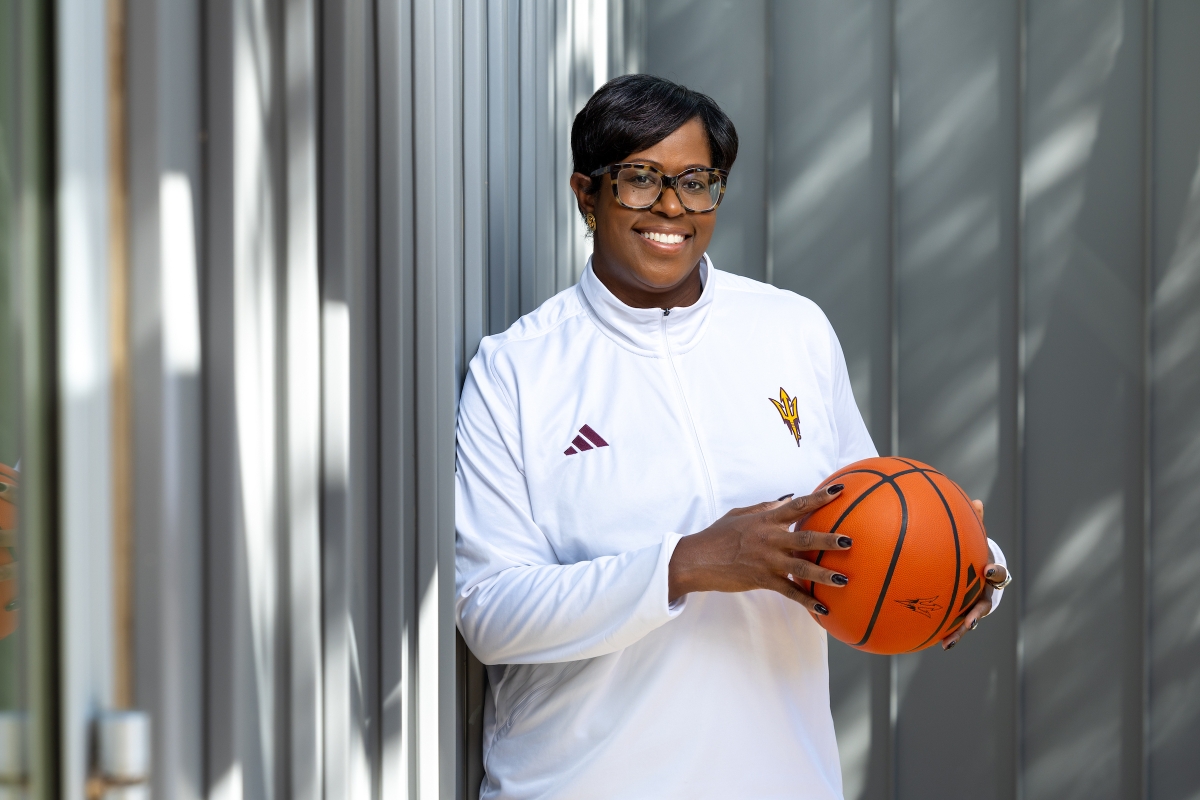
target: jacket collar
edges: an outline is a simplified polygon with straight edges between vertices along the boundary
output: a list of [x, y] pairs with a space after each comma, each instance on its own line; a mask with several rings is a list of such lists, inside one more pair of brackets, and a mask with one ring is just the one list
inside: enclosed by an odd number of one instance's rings
[[688, 351], [699, 342], [707, 326], [715, 292], [711, 260], [705, 253], [700, 266], [703, 288], [701, 296], [694, 305], [669, 309], [669, 314], [658, 308], [642, 309], [629, 307], [613, 295], [595, 275], [590, 258], [578, 285], [583, 306], [602, 332], [626, 349], [647, 356], [666, 357], [668, 341], [672, 354], [680, 354]]

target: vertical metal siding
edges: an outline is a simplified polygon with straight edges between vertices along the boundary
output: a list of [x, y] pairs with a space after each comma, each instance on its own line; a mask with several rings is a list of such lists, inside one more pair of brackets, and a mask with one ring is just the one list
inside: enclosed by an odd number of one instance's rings
[[1200, 504], [1200, 326], [1200, 84], [1199, 4], [1190, 0], [1155, 0], [1155, 44], [1152, 63], [1155, 93], [1153, 101], [1152, 285], [1149, 300], [1153, 316], [1152, 357], [1150, 367], [1152, 394], [1150, 469], [1152, 508], [1149, 656], [1150, 719], [1148, 780], [1150, 797], [1177, 800], [1200, 795], [1200, 764], [1194, 744], [1200, 740], [1200, 633], [1195, 613], [1200, 606], [1200, 550], [1196, 547]]
[[[1196, 457], [1197, 154], [1200, 119], [1195, 5], [1183, 0], [1013, 0], [1009, 3], [883, 0], [734, 3], [696, 0], [391, 0], [387, 3], [225, 0], [204, 6], [203, 348], [206, 782], [212, 796], [475, 796], [483, 674], [454, 634], [453, 427], [458, 384], [482, 334], [498, 332], [576, 279], [586, 250], [569, 188], [569, 124], [593, 82], [588, 22], [606, 2], [611, 73], [648, 68], [709, 92], [733, 114], [743, 145], [712, 251], [719, 266], [808, 294], [824, 307], [842, 338], [856, 395], [877, 444], [939, 464], [988, 504], [989, 527], [1011, 558], [1018, 580], [1000, 612], [955, 652], [875, 659], [831, 643], [831, 695], [849, 798], [952, 796], [965, 784], [984, 796], [1189, 797], [1200, 785], [1188, 744], [1200, 730], [1192, 627]], [[658, 47], [664, 30], [691, 48]], [[152, 164], [135, 148], [135, 168]]]
[[[1029, 3], [1027, 138], [1023, 162], [1025, 217], [1024, 275], [1027, 309], [1024, 562], [1024, 795], [1030, 797], [1139, 797], [1140, 721], [1122, 695], [1140, 692], [1140, 675], [1131, 673], [1129, 650], [1141, 651], [1138, 633], [1141, 599], [1130, 571], [1141, 569], [1142, 481], [1142, 4], [1110, 0], [1084, 5], [1052, 1]], [[1108, 575], [1106, 591], [1097, 592], [1092, 573]]]
[[254, 0], [230, 0], [206, 6], [206, 122], [208, 130], [205, 361], [206, 447], [206, 680], [208, 786], [215, 797], [279, 797], [287, 749], [280, 743], [284, 659], [280, 600], [282, 595], [279, 444], [282, 390], [279, 385], [281, 318], [278, 306], [283, 239], [280, 157], [282, 96], [277, 66], [280, 58], [279, 20], [272, 5]]
[[[1014, 83], [1003, 75], [1013, 69], [1017, 35], [1016, 6], [1006, 3], [902, 0], [896, 4], [896, 68], [899, 80], [895, 194], [896, 238], [897, 451], [938, 467], [954, 477], [970, 495], [986, 502], [989, 533], [1011, 552], [1013, 474], [1002, 470], [1002, 451], [1013, 446], [1002, 434], [1001, 372], [1006, 350], [1003, 334], [1003, 291], [1014, 266], [1013, 215], [1016, 178], [1015, 128], [1003, 123], [1013, 116], [1017, 100]], [[953, 797], [958, 787], [979, 781], [977, 797], [995, 797], [1001, 786], [982, 777], [999, 774], [996, 757], [1005, 726], [979, 726], [980, 719], [1005, 720], [1012, 704], [1002, 705], [997, 683], [1013, 645], [998, 616], [988, 621], [987, 631], [948, 656], [937, 649], [896, 657], [896, 704], [895, 797], [903, 798]]]
[[201, 44], [194, 35], [201, 13], [198, 3], [161, 3], [139, 0], [130, 4], [127, 50], [130, 91], [128, 149], [138, 156], [130, 160], [129, 191], [131, 251], [129, 297], [134, 465], [132, 493], [134, 556], [134, 705], [152, 713], [155, 725], [153, 795], [170, 800], [198, 799], [203, 791], [203, 580], [198, 566], [203, 560], [202, 467], [196, 456], [202, 445], [200, 303], [203, 191], [200, 138]]
[[[699, 3], [688, 0], [658, 0], [643, 4], [642, 21], [646, 42], [655, 41], [640, 54], [641, 70], [682, 82], [713, 97], [733, 120], [739, 134], [739, 153], [735, 169], [737, 179], [730, 182], [720, 209], [721, 222], [709, 249], [717, 268], [761, 280], [765, 279], [767, 262], [766, 167], [767, 137], [767, 62], [770, 50], [765, 41], [769, 3], [765, 0], [715, 0]], [[684, 46], [658, 46], [664, 40], [688, 44]]]
[[289, 88], [285, 103], [286, 201], [286, 264], [283, 277], [284, 351], [286, 393], [282, 460], [285, 466], [283, 493], [286, 625], [286, 711], [287, 769], [284, 777], [288, 796], [297, 800], [320, 800], [324, 781], [321, 584], [321, 362], [321, 302], [319, 272], [318, 115], [317, 9], [314, 0], [287, 0], [284, 10], [284, 79]]

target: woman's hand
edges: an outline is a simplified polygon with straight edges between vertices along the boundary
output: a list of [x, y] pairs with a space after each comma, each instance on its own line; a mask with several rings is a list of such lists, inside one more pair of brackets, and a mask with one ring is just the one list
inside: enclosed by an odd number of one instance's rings
[[853, 542], [848, 536], [806, 531], [790, 531], [791, 526], [835, 498], [844, 488], [842, 484], [835, 484], [815, 494], [795, 499], [786, 498], [730, 511], [705, 530], [682, 538], [674, 550], [669, 567], [669, 600], [673, 601], [684, 594], [702, 591], [740, 592], [758, 589], [771, 589], [803, 605], [815, 614], [827, 615], [829, 610], [797, 585], [800, 581], [812, 581], [836, 587], [845, 586], [849, 580], [845, 576], [819, 566], [797, 555], [802, 551], [848, 549]]
[[[975, 629], [982, 618], [992, 611], [992, 597], [995, 587], [1004, 583], [1008, 575], [1005, 567], [990, 563], [985, 567], [985, 589], [979, 600], [964, 619], [962, 624], [942, 640], [943, 650], [948, 650], [955, 646], [966, 633]], [[984, 503], [975, 499], [972, 503], [982, 525], [984, 516]]]

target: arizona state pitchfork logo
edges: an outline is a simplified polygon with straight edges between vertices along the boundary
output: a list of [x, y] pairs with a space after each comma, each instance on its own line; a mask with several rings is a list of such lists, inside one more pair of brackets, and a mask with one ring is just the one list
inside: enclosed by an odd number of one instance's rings
[[784, 389], [780, 386], [779, 400], [768, 398], [775, 407], [789, 431], [794, 437], [798, 448], [802, 438], [799, 425], [797, 408], [798, 398], [791, 398]]

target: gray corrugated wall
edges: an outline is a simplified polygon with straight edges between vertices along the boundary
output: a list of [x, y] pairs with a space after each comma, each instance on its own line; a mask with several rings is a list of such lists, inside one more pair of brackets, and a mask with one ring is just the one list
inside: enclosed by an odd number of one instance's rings
[[1155, 797], [1172, 798], [1194, 797], [1200, 790], [1200, 765], [1195, 746], [1200, 739], [1200, 582], [1195, 578], [1200, 572], [1200, 406], [1200, 89], [1196, 86], [1200, 70], [1200, 4], [1192, 0], [1157, 0], [1154, 53], [1155, 97], [1152, 133], [1154, 213], [1150, 232], [1153, 262], [1150, 302], [1153, 313], [1151, 379], [1151, 503], [1152, 513], [1149, 599], [1152, 624], [1149, 637], [1150, 705], [1149, 778]]
[[623, 16], [636, 24], [624, 45], [642, 47], [624, 62], [710, 92], [732, 115], [744, 142], [712, 249], [719, 266], [801, 292], [821, 303], [841, 336], [859, 404], [878, 446], [937, 464], [987, 504], [988, 531], [1004, 546], [1019, 579], [1000, 612], [951, 655], [933, 651], [888, 660], [831, 648], [831, 685], [848, 798], [985, 797], [1195, 797], [1200, 787], [1194, 744], [1200, 740], [1200, 595], [1193, 577], [1200, 564], [1200, 502], [1195, 501], [1200, 455], [1200, 6], [1189, 0], [897, 0], [626, 1]]
[[[989, 528], [1012, 558], [1020, 579], [1001, 612], [957, 651], [884, 659], [833, 648], [832, 702], [851, 797], [1070, 797], [1195, 797], [1200, 785], [1193, 745], [1200, 735], [1196, 480], [1200, 475], [1200, 12], [1194, 0], [794, 0], [610, 0], [610, 68], [655, 70], [712, 93], [737, 121], [744, 143], [712, 252], [719, 266], [807, 293], [825, 307], [842, 337], [857, 398], [878, 445], [939, 464], [988, 504]], [[481, 334], [499, 330], [574, 279], [583, 260], [563, 138], [592, 81], [579, 0], [480, 0], [326, 4], [229, 0], [204, 10], [204, 194], [207, 783], [275, 795], [471, 794], [478, 783], [479, 670], [454, 643], [450, 606], [452, 431], [455, 382]], [[319, 532], [312, 497], [318, 468], [322, 484]]]

